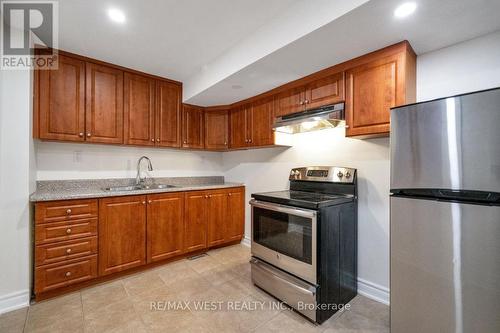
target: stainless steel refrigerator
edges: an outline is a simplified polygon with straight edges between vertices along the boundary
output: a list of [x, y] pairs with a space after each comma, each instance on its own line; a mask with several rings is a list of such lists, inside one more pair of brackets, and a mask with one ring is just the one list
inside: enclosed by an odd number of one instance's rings
[[432, 332], [467, 332], [500, 333], [500, 88], [399, 107], [391, 110], [391, 173], [390, 226], [391, 280], [390, 285], [391, 333]]

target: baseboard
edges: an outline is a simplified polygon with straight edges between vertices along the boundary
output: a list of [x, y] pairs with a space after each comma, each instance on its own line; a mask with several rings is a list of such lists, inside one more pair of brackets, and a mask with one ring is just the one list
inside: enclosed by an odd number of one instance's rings
[[251, 243], [251, 241], [249, 237], [246, 236], [242, 239], [241, 244], [245, 246], [250, 247]]
[[16, 292], [6, 295], [0, 296], [0, 314], [1, 314], [29, 306], [30, 295], [29, 290], [24, 290], [22, 291]]
[[369, 281], [359, 278], [358, 279], [358, 293], [364, 296], [374, 300], [382, 303], [388, 305], [390, 304], [390, 293], [389, 289], [385, 287]]

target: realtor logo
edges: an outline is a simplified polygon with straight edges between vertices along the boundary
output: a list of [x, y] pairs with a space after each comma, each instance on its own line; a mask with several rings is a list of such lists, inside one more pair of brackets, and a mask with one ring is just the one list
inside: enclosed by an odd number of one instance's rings
[[24, 69], [28, 68], [47, 69], [57, 69], [57, 60], [58, 36], [57, 32], [58, 22], [58, 1], [12, 1], [2, 0], [1, 2], [1, 69]]

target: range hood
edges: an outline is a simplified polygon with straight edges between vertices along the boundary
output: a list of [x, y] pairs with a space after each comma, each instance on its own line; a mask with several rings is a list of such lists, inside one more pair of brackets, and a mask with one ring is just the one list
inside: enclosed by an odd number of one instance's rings
[[274, 131], [292, 134], [313, 131], [329, 128], [333, 128], [340, 125], [345, 126], [345, 120], [344, 103], [338, 103], [319, 108], [295, 113], [278, 117], [273, 125]]

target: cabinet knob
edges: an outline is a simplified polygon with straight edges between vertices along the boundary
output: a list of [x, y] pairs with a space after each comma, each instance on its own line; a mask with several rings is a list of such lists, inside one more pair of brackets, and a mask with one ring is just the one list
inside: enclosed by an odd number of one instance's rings
[[72, 211], [71, 209], [67, 209], [66, 212], [67, 215], [69, 215], [73, 212]]
[[208, 195], [203, 196], [207, 199], [208, 197]]
[[304, 102], [304, 104], [308, 104], [309, 102], [310, 101], [306, 99]]
[[160, 140], [158, 137], [156, 140], [159, 144]]
[[89, 131], [87, 134], [87, 137], [91, 137], [91, 133]]
[[207, 196], [210, 198], [212, 198], [212, 195]]
[[155, 142], [155, 139], [153, 138], [150, 140], [153, 142]]
[[66, 251], [67, 254], [70, 254], [72, 251], [71, 247], [70, 249], [69, 247]]
[[142, 204], [145, 205], [146, 203], [146, 201], [142, 201]]
[[187, 143], [186, 139], [185, 141], [183, 141], [184, 144], [188, 144]]
[[79, 137], [83, 137], [84, 135], [83, 131], [82, 133], [81, 131], [79, 134]]
[[227, 145], [227, 141], [224, 141], [224, 145]]
[[228, 196], [232, 196], [232, 193], [228, 193]]
[[249, 143], [252, 143], [252, 139], [249, 139]]
[[300, 101], [300, 105], [304, 105], [304, 101]]
[[347, 129], [351, 127], [349, 125], [345, 125], [346, 130]]
[[72, 231], [71, 228], [68, 228], [66, 231], [67, 234], [71, 234]]
[[71, 276], [71, 272], [69, 271], [65, 273], [66, 278], [67, 277], [70, 277]]
[[148, 200], [148, 204], [151, 204], [152, 202], [152, 200]]

